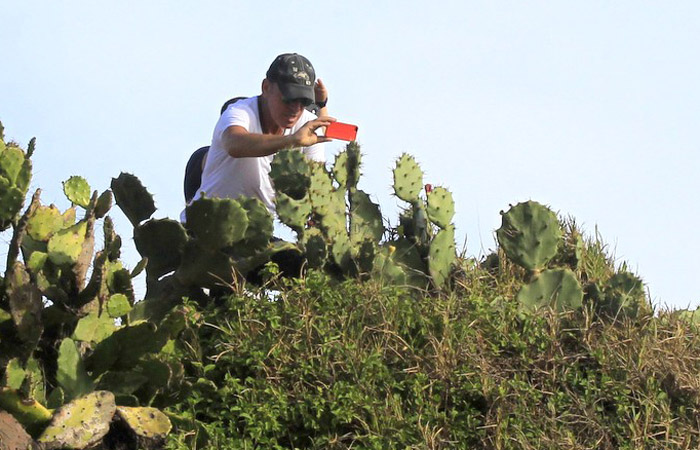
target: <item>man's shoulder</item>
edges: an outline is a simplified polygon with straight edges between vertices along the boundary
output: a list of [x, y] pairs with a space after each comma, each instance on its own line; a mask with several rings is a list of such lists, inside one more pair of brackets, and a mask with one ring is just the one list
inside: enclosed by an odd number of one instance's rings
[[244, 111], [249, 112], [255, 114], [257, 111], [257, 96], [253, 96], [239, 100], [234, 103], [232, 103], [223, 111], [222, 115], [229, 115], [238, 111]]

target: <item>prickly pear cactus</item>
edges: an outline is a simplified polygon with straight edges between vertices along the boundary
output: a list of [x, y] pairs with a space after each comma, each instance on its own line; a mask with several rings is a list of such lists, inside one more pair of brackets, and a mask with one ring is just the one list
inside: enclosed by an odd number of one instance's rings
[[367, 241], [378, 243], [382, 237], [384, 232], [383, 219], [378, 204], [372, 202], [368, 194], [361, 190], [354, 189], [350, 196], [350, 233], [352, 244], [358, 244]]
[[89, 205], [91, 194], [89, 183], [82, 177], [78, 176], [72, 176], [63, 183], [63, 189], [66, 196], [72, 203], [85, 208]]
[[241, 240], [245, 237], [248, 226], [248, 218], [245, 210], [237, 200], [213, 198], [201, 198], [188, 206], [186, 210], [187, 221], [185, 226], [198, 240], [205, 247], [211, 249], [219, 249], [230, 246]]
[[444, 286], [450, 274], [452, 267], [456, 260], [456, 248], [454, 240], [454, 227], [451, 226], [439, 231], [430, 244], [428, 263], [429, 271], [433, 281], [436, 286]]
[[307, 196], [297, 199], [287, 195], [282, 192], [278, 192], [275, 198], [276, 210], [281, 222], [288, 226], [298, 233], [302, 235], [308, 221], [312, 208], [311, 204]]
[[111, 187], [116, 202], [130, 221], [135, 227], [145, 220], [149, 218], [156, 210], [152, 195], [147, 191], [138, 178], [131, 174], [121, 172], [118, 178], [112, 178]]
[[5, 144], [4, 137], [0, 136], [0, 231], [6, 230], [19, 214], [23, 206], [31, 178], [31, 169], [30, 150], [26, 153], [20, 148], [13, 144]]
[[186, 230], [179, 222], [169, 219], [151, 219], [134, 228], [134, 239], [135, 245], [140, 254], [147, 259], [147, 271], [149, 276], [157, 278], [176, 269], [181, 261], [181, 255], [188, 239]]
[[333, 167], [333, 174], [340, 188], [346, 190], [356, 188], [360, 177], [361, 155], [359, 146], [356, 142], [352, 142], [347, 145], [346, 150], [337, 155]]
[[48, 424], [52, 417], [52, 412], [35, 399], [26, 397], [18, 390], [0, 387], [0, 409], [12, 414], [30, 433], [35, 434]]
[[524, 311], [533, 311], [543, 307], [550, 307], [559, 312], [574, 310], [581, 307], [583, 296], [583, 291], [573, 272], [567, 269], [554, 269], [552, 270], [547, 270], [538, 274], [534, 281], [522, 287], [517, 295], [517, 299], [520, 309]]
[[543, 269], [549, 260], [556, 255], [558, 246], [562, 236], [561, 229], [556, 214], [546, 207], [534, 201], [529, 201], [512, 206], [508, 211], [502, 214], [502, 225], [496, 232], [499, 244], [504, 250], [509, 259], [528, 270], [535, 271]]
[[61, 343], [58, 354], [56, 379], [64, 394], [64, 400], [69, 400], [80, 397], [94, 390], [94, 385], [92, 380], [88, 375], [86, 371], [79, 351], [76, 342], [69, 338], [65, 338]]
[[323, 267], [327, 261], [328, 253], [326, 241], [321, 231], [316, 228], [312, 228], [304, 235], [304, 249], [308, 263], [311, 268], [319, 269]]
[[273, 236], [274, 227], [273, 222], [273, 217], [261, 201], [255, 198], [246, 198], [240, 197], [238, 201], [246, 212], [249, 224], [243, 239], [236, 247], [242, 250], [238, 254], [249, 255], [262, 250], [268, 246]]
[[142, 445], [155, 444], [163, 441], [172, 428], [171, 423], [167, 416], [156, 408], [148, 407], [133, 407], [119, 406], [117, 409], [117, 415], [129, 428], [135, 435]]
[[642, 312], [648, 309], [648, 304], [645, 293], [643, 281], [638, 277], [626, 271], [621, 271], [610, 278], [603, 286], [601, 299], [595, 303], [596, 311], [599, 315], [612, 318], [636, 318]]
[[54, 415], [49, 425], [37, 440], [48, 450], [65, 448], [82, 449], [89, 448], [99, 443], [109, 431], [110, 423], [116, 411], [116, 406], [114, 396], [110, 391], [95, 391], [81, 398], [75, 400], [61, 407]]
[[427, 201], [426, 210], [429, 220], [440, 228], [445, 229], [450, 226], [455, 213], [453, 197], [450, 191], [442, 187], [436, 187], [427, 194]]
[[415, 203], [419, 201], [419, 195], [423, 186], [423, 173], [414, 158], [407, 154], [403, 154], [397, 162], [393, 172], [394, 178], [394, 184], [393, 184], [395, 195], [402, 200], [411, 203]]
[[276, 191], [281, 192], [296, 200], [302, 199], [305, 195], [310, 185], [310, 168], [309, 163], [303, 153], [297, 150], [285, 150], [277, 153], [274, 158], [271, 164], [270, 175]]

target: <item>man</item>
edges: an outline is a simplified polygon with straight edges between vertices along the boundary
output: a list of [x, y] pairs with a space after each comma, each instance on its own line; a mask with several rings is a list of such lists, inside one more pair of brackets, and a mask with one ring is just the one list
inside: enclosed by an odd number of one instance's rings
[[317, 104], [324, 115], [326, 98], [316, 100], [314, 87], [319, 92], [326, 92], [322, 83], [316, 84], [315, 72], [309, 60], [299, 54], [281, 54], [273, 61], [262, 83], [262, 93], [258, 96], [240, 100], [229, 105], [220, 117], [215, 128], [202, 175], [201, 185], [193, 200], [205, 196], [210, 197], [233, 198], [243, 195], [260, 199], [270, 211], [274, 213], [274, 192], [269, 174], [271, 162], [276, 152], [290, 148], [299, 148], [308, 158], [318, 161], [326, 161], [322, 144], [332, 140], [316, 134], [319, 129], [327, 126], [336, 119], [323, 115], [319, 117], [304, 108]]

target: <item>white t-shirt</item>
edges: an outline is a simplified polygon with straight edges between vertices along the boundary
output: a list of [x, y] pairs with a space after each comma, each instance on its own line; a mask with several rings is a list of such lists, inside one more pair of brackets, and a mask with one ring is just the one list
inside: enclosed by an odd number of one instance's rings
[[[194, 197], [193, 201], [201, 197], [237, 198], [242, 195], [260, 199], [274, 215], [275, 210], [274, 199], [274, 192], [269, 172], [274, 155], [259, 157], [236, 158], [229, 155], [223, 146], [222, 138], [224, 132], [228, 127], [236, 125], [245, 128], [249, 133], [262, 134], [258, 104], [258, 97], [252, 97], [247, 99], [240, 100], [228, 107], [221, 116], [215, 127], [211, 144], [203, 171], [201, 185]], [[317, 161], [325, 162], [324, 144], [318, 144], [301, 149], [307, 158]], [[300, 118], [292, 128], [285, 129], [284, 135], [293, 134], [306, 123], [318, 117], [305, 109]]]

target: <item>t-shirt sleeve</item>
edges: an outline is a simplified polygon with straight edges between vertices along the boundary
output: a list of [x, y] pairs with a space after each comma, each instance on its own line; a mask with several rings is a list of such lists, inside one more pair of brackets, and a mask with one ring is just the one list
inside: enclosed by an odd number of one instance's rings
[[215, 138], [220, 140], [224, 131], [231, 126], [240, 126], [244, 128], [248, 131], [250, 131], [251, 122], [253, 118], [253, 114], [249, 108], [241, 107], [237, 107], [231, 104], [224, 112], [221, 116], [217, 124], [216, 131], [215, 129], [216, 134]]

